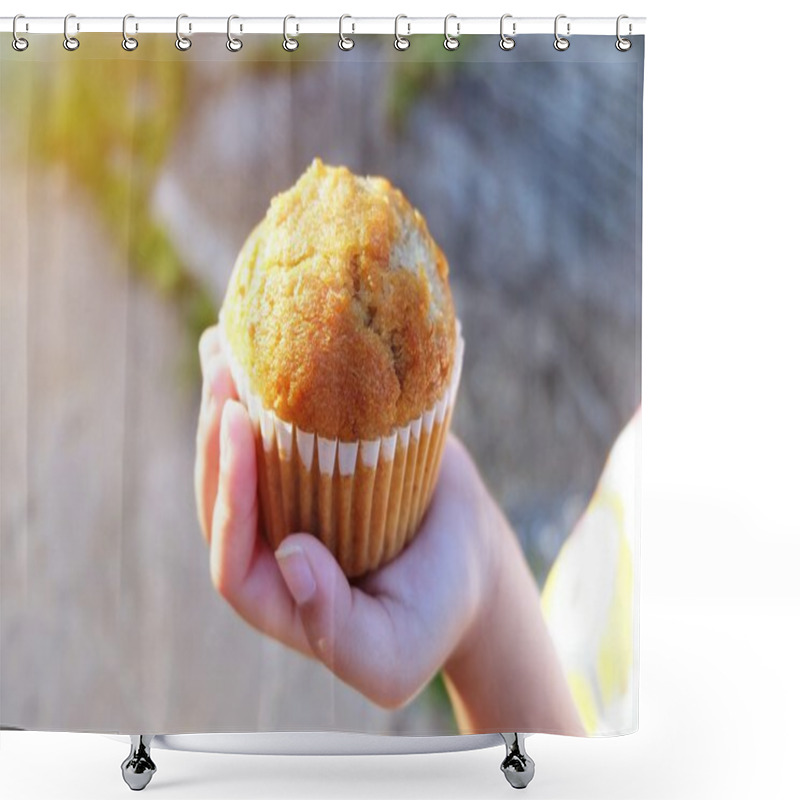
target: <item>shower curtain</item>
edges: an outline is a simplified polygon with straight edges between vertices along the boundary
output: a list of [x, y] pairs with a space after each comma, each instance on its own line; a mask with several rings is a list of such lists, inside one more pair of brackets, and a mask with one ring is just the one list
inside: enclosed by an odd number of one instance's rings
[[[637, 729], [638, 552], [641, 337], [641, 181], [643, 36], [622, 52], [612, 36], [579, 36], [563, 51], [546, 35], [521, 36], [505, 51], [494, 36], [464, 36], [454, 51], [442, 47], [442, 36], [417, 35], [403, 51], [387, 36], [356, 36], [349, 51], [332, 35], [304, 35], [293, 52], [276, 36], [249, 36], [240, 50], [226, 50], [224, 35], [197, 35], [183, 52], [170, 34], [142, 35], [136, 50], [121, 49], [119, 34], [87, 34], [69, 51], [61, 35], [36, 35], [22, 53], [3, 35], [0, 60], [0, 725], [54, 731], [186, 733], [248, 731], [340, 731], [427, 736], [507, 730], [605, 736]], [[220, 310], [238, 258], [275, 198], [336, 167], [356, 182], [380, 175], [410, 203], [443, 256], [464, 350], [460, 379], [450, 395], [449, 430], [413, 535], [387, 562], [351, 578], [315, 531], [296, 527], [337, 588], [323, 598], [320, 575], [306, 583], [309, 551], [279, 568], [263, 517], [271, 504], [261, 485], [250, 537], [213, 547], [221, 489], [219, 402], [248, 414], [220, 339]], [[399, 419], [397, 429], [380, 433], [396, 442], [426, 435]], [[237, 556], [251, 568], [246, 579], [223, 571]], [[383, 270], [423, 268], [384, 257]], [[293, 235], [296, 218], [287, 212], [280, 228]], [[257, 426], [251, 452], [268, 447]], [[315, 638], [328, 614], [330, 641]]]

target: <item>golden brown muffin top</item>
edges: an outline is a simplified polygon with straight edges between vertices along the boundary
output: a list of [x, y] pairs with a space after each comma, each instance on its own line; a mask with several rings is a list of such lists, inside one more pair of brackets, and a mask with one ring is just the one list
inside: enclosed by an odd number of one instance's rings
[[222, 309], [223, 329], [232, 353], [249, 377], [251, 390], [283, 420], [327, 438], [374, 439], [408, 423], [433, 406], [447, 388], [453, 368], [456, 334], [455, 312], [449, 287], [447, 260], [430, 235], [424, 218], [386, 178], [354, 176], [346, 167], [329, 167], [316, 158], [292, 188], [274, 197], [265, 218], [252, 230], [237, 259]]

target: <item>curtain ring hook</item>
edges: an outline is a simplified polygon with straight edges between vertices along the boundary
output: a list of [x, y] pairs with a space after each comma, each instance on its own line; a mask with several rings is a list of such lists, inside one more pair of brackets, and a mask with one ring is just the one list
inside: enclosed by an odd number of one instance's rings
[[[620, 29], [620, 24], [623, 19], [629, 19], [628, 15], [621, 15], [617, 18], [616, 25], [616, 36], [617, 40], [615, 44], [616, 49], [621, 52], [626, 52], [631, 49], [632, 43], [630, 39], [624, 38], [621, 36]], [[632, 26], [629, 22], [629, 36], [632, 31]]]
[[[233, 36], [231, 30], [231, 25], [232, 21], [240, 17], [236, 15], [229, 15], [227, 22], [227, 38], [226, 47], [231, 52], [237, 52], [241, 50], [243, 46], [243, 40]], [[240, 24], [240, 32], [242, 31], [242, 27]]]
[[[399, 51], [406, 51], [410, 46], [410, 40], [407, 38], [400, 35], [399, 30], [399, 21], [402, 19], [408, 19], [407, 15], [401, 14], [396, 16], [394, 30], [395, 36], [394, 47]], [[407, 36], [410, 36], [411, 32], [410, 27], [410, 23], [407, 22]]]
[[[349, 14], [344, 14], [340, 17], [339, 24], [339, 40], [338, 45], [341, 50], [348, 51], [354, 47], [354, 40], [344, 35], [343, 30], [343, 24], [345, 19], [353, 19]], [[352, 32], [356, 31], [354, 22], [352, 25]]]
[[[460, 42], [457, 37], [460, 35], [460, 23], [458, 20], [457, 15], [453, 14], [447, 14], [444, 20], [444, 40], [443, 44], [445, 48], [450, 51], [456, 50], [459, 46]], [[456, 36], [451, 36], [448, 31], [448, 24], [450, 19], [456, 19]]]
[[14, 16], [12, 24], [12, 36], [13, 34], [12, 45], [13, 49], [18, 52], [22, 52], [27, 49], [29, 44], [28, 40], [19, 36], [17, 32], [17, 21], [20, 19], [25, 19], [25, 15], [18, 14]]
[[[294, 52], [299, 46], [299, 42], [296, 36], [289, 36], [287, 26], [289, 20], [294, 20], [297, 18], [291, 14], [284, 17], [283, 30], [284, 41], [282, 47], [288, 52]], [[296, 24], [296, 33], [299, 33], [299, 24]]]
[[[181, 20], [188, 18], [188, 14], [179, 14], [176, 19], [176, 40], [175, 45], [178, 50], [185, 51], [191, 47], [192, 43], [191, 39], [181, 33], [180, 26]], [[189, 25], [189, 30], [191, 33], [191, 22]]]
[[[562, 52], [568, 49], [570, 45], [570, 43], [568, 39], [560, 35], [559, 30], [559, 21], [568, 17], [564, 14], [560, 14], [555, 17], [554, 26], [554, 34], [555, 38], [554, 43], [554, 48], [560, 52]], [[570, 35], [571, 24], [568, 21], [567, 26], [567, 35]]]
[[[70, 13], [65, 16], [64, 21], [64, 40], [63, 45], [65, 49], [71, 52], [77, 50], [80, 44], [78, 37], [70, 36], [68, 32], [68, 23], [70, 19], [77, 18], [75, 14]], [[79, 31], [79, 24], [76, 22], [76, 31]]]
[[[135, 18], [133, 14], [127, 14], [123, 16], [122, 27], [122, 41], [121, 45], [123, 49], [129, 52], [135, 50], [138, 46], [138, 39], [131, 37], [127, 34], [127, 20]], [[138, 23], [135, 28], [138, 30]]]
[[503, 14], [500, 19], [500, 38], [499, 45], [502, 50], [509, 51], [515, 47], [515, 41], [513, 37], [516, 33], [516, 23], [512, 21], [512, 35], [510, 36], [504, 32], [504, 24], [506, 19], [512, 18], [512, 14]]

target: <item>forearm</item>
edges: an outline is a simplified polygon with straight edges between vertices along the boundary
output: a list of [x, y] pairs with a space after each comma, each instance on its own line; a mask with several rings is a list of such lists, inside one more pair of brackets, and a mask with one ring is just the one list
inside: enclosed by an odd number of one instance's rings
[[448, 660], [444, 669], [445, 683], [453, 704], [459, 729], [463, 733], [511, 731], [526, 732], [536, 731], [580, 735], [584, 733], [542, 614], [538, 589], [515, 535], [498, 510], [493, 523], [498, 527], [493, 531], [494, 563], [481, 607], [468, 633]]

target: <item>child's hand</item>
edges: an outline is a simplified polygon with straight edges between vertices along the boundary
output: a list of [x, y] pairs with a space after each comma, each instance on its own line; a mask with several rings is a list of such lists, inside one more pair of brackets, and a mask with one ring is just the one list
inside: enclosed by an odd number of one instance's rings
[[433, 499], [415, 538], [399, 556], [377, 571], [350, 583], [323, 543], [308, 533], [289, 534], [274, 554], [259, 531], [256, 444], [248, 414], [236, 397], [232, 378], [220, 349], [217, 329], [205, 332], [200, 343], [203, 372], [203, 398], [198, 428], [195, 482], [200, 524], [210, 546], [211, 578], [218, 592], [252, 627], [325, 664], [336, 675], [382, 707], [394, 708], [409, 702], [441, 667], [461, 732], [538, 731], [579, 734], [583, 731], [541, 613], [537, 588], [516, 537], [484, 485], [464, 446], [449, 435]]
[[495, 572], [485, 516], [493, 505], [465, 448], [453, 437], [449, 436], [434, 497], [415, 539], [397, 558], [376, 572], [349, 583], [334, 557], [317, 538], [305, 532], [289, 535], [274, 554], [258, 530], [256, 444], [247, 411], [236, 398], [234, 385], [220, 347], [216, 327], [203, 334], [200, 345], [203, 374], [203, 398], [198, 428], [195, 479], [200, 524], [210, 545], [211, 578], [218, 592], [252, 627], [324, 663], [331, 671], [376, 703], [387, 708], [400, 707], [421, 690], [465, 638], [490, 590]]

